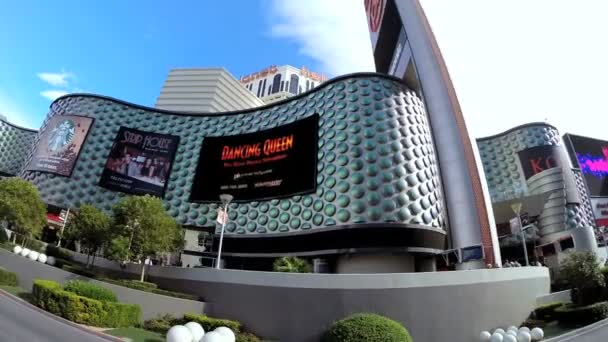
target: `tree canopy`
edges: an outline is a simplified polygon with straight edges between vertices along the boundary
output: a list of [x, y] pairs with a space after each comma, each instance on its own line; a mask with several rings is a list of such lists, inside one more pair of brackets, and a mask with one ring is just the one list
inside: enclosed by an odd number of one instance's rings
[[[129, 196], [124, 198], [113, 207], [114, 218], [114, 227], [117, 236], [110, 247], [111, 255], [126, 258], [120, 261], [140, 261], [144, 263], [147, 258], [158, 254], [176, 251], [183, 246], [182, 232], [175, 220], [168, 215], [160, 199], [148, 195], [143, 196]], [[142, 267], [142, 281], [144, 271], [145, 267]]]
[[110, 229], [111, 225], [111, 218], [106, 214], [94, 206], [85, 204], [79, 207], [78, 214], [68, 221], [68, 226], [65, 234], [67, 238], [79, 241], [86, 251], [88, 255], [93, 255], [102, 247], [108, 244], [111, 239]]
[[9, 225], [14, 231], [27, 237], [38, 236], [46, 223], [46, 206], [42, 200], [36, 187], [27, 181], [17, 177], [5, 178], [0, 180], [0, 218], [7, 221]]
[[273, 264], [273, 270], [276, 272], [301, 273], [308, 273], [312, 272], [312, 267], [307, 260], [292, 256], [287, 256], [276, 259]]

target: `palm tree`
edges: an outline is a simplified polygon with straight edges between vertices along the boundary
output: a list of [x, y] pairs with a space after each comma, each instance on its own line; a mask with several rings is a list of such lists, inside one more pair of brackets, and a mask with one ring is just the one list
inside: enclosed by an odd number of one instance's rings
[[287, 256], [276, 259], [273, 265], [273, 270], [276, 272], [301, 273], [312, 273], [312, 268], [309, 262], [303, 259], [296, 257], [291, 256]]

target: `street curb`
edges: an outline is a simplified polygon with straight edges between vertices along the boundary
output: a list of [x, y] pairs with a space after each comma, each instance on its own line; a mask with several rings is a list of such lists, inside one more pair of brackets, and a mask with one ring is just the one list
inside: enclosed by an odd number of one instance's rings
[[608, 319], [605, 319], [594, 323], [569, 332], [558, 336], [553, 337], [542, 341], [547, 342], [560, 342], [571, 341], [569, 340], [575, 341], [579, 338], [582, 338], [584, 334], [591, 332], [604, 327], [608, 326]]
[[48, 312], [0, 288], [0, 294], [12, 301], [20, 304], [36, 311], [42, 314], [63, 324], [71, 326], [78, 329], [82, 331], [113, 342], [125, 342], [125, 340], [119, 338], [114, 336], [88, 329], [79, 324], [73, 322]]

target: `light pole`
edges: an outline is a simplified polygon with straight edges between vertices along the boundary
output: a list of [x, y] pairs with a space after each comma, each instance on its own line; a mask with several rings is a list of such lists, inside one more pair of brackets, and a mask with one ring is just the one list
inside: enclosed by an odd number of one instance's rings
[[223, 207], [223, 213], [221, 223], [221, 229], [219, 246], [217, 259], [216, 262], [216, 269], [220, 269], [221, 259], [222, 246], [223, 242], [223, 238], [226, 222], [228, 219], [228, 205], [233, 200], [233, 196], [229, 194], [221, 194], [220, 197]]
[[526, 266], [529, 266], [529, 263], [527, 249], [524, 230], [522, 225], [520, 213], [521, 213], [522, 203], [518, 202], [511, 204], [512, 211], [513, 210], [517, 216], [517, 219], [522, 240], [522, 244], [524, 252]]
[[57, 246], [60, 247], [61, 247], [61, 242], [63, 233], [69, 216], [70, 208], [68, 208], [66, 213], [65, 214], [65, 218], [64, 216], [62, 227], [61, 229], [59, 238]]

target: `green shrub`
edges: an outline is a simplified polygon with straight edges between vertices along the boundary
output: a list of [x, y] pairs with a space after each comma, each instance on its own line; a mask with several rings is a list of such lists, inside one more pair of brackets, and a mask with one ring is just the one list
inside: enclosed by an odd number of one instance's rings
[[556, 303], [551, 303], [547, 304], [537, 307], [534, 311], [535, 317], [540, 320], [547, 321], [551, 321], [556, 319], [554, 310], [560, 307], [565, 304], [558, 302], [554, 302]]
[[566, 326], [579, 326], [586, 325], [608, 318], [608, 302], [600, 302], [591, 305], [583, 306], [577, 306], [573, 304], [567, 304], [557, 308], [554, 312], [559, 324]]
[[262, 340], [258, 337], [255, 335], [251, 333], [240, 333], [236, 334], [236, 342], [262, 342]]
[[183, 317], [183, 323], [193, 321], [199, 323], [203, 327], [205, 331], [209, 331], [213, 330], [218, 327], [224, 326], [230, 328], [235, 334], [241, 332], [241, 323], [232, 320], [212, 318], [205, 315], [192, 313], [186, 313]]
[[1, 227], [0, 228], [0, 243], [4, 243], [9, 241], [8, 235], [5, 229]]
[[90, 282], [78, 280], [73, 280], [66, 283], [63, 290], [77, 294], [81, 296], [102, 301], [117, 302], [118, 300], [116, 296], [112, 291], [101, 286]]
[[40, 253], [45, 253], [46, 251], [46, 245], [44, 242], [34, 239], [29, 238], [26, 242], [25, 245], [28, 249], [39, 252]]
[[359, 313], [338, 321], [333, 324], [323, 337], [322, 342], [358, 342], [362, 341], [371, 342], [409, 342], [413, 341], [409, 333], [400, 323], [385, 317], [376, 314], [366, 313]]
[[18, 281], [16, 273], [12, 272], [9, 271], [1, 267], [0, 268], [0, 285], [13, 286], [18, 286]]
[[66, 271], [90, 278], [96, 278], [97, 276], [94, 272], [87, 270], [83, 267], [78, 265], [72, 264], [63, 264], [61, 268]]
[[80, 296], [74, 293], [63, 290], [59, 284], [55, 282], [46, 280], [35, 280], [32, 292], [34, 304], [49, 312], [60, 316], [77, 323], [101, 327], [125, 327], [139, 324], [141, 315], [141, 310], [138, 305], [101, 301]]
[[178, 321], [175, 317], [169, 314], [164, 315], [160, 316], [154, 319], [144, 321], [144, 329], [156, 332], [161, 334], [165, 334], [174, 324], [175, 326]]
[[312, 267], [307, 260], [296, 257], [290, 256], [285, 256], [287, 257], [282, 257], [275, 260], [273, 264], [273, 271], [276, 272], [301, 273], [312, 273]]
[[604, 295], [603, 290], [605, 283], [604, 277], [602, 273], [597, 259], [594, 253], [587, 251], [578, 251], [570, 253], [560, 266], [559, 274], [567, 282], [572, 285], [573, 289], [571, 293], [573, 303], [582, 306], [591, 304], [603, 300]]
[[57, 259], [72, 260], [73, 256], [73, 252], [69, 250], [49, 244], [48, 244], [46, 248], [46, 254], [47, 256], [51, 256]]
[[152, 289], [150, 292], [160, 295], [163, 295], [177, 298], [189, 300], [198, 301], [200, 300], [200, 297], [196, 295], [182, 293], [170, 291], [162, 289]]

